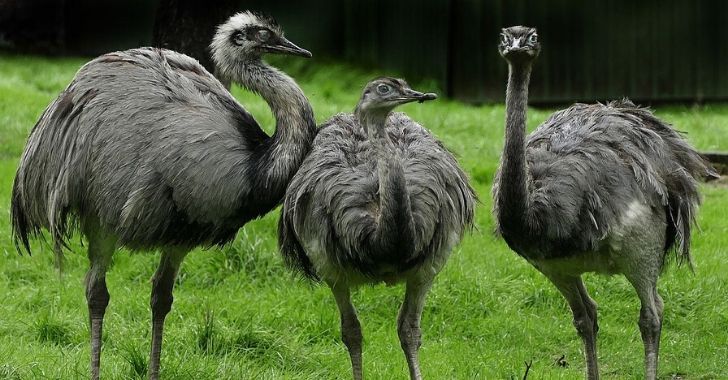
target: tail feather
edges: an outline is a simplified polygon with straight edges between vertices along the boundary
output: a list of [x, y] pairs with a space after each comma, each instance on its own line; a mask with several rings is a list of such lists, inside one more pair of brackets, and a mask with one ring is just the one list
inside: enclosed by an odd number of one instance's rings
[[635, 108], [636, 112], [640, 112], [647, 125], [657, 132], [667, 144], [670, 153], [665, 158], [665, 163], [662, 169], [667, 172], [663, 177], [668, 194], [667, 207], [668, 221], [668, 234], [673, 234], [665, 239], [673, 244], [666, 246], [666, 250], [672, 249], [675, 253], [679, 264], [687, 263], [691, 269], [694, 268], [690, 252], [691, 240], [691, 227], [696, 224], [697, 211], [701, 203], [698, 181], [714, 176], [716, 172], [706, 160], [691, 146], [681, 133], [672, 128], [669, 124], [663, 122], [653, 115], [647, 108]]
[[621, 109], [625, 112], [633, 115], [641, 120], [645, 126], [657, 134], [665, 144], [665, 149], [656, 153], [667, 152], [656, 160], [661, 164], [659, 168], [667, 195], [666, 199], [667, 225], [665, 250], [675, 252], [679, 264], [687, 263], [692, 270], [693, 265], [690, 253], [691, 237], [691, 228], [696, 222], [695, 218], [701, 201], [699, 191], [698, 181], [703, 180], [717, 176], [715, 169], [687, 142], [682, 133], [678, 132], [670, 125], [660, 120], [647, 108], [637, 106], [626, 98], [619, 101], [609, 102], [609, 106]]
[[19, 188], [20, 184], [16, 176], [13, 187], [13, 191], [11, 201], [11, 219], [13, 240], [17, 251], [20, 253], [24, 251], [31, 255], [30, 243], [29, 240], [32, 235], [37, 235], [40, 227], [31, 225], [29, 222], [27, 214], [22, 206], [21, 191]]
[[48, 230], [53, 240], [53, 248], [56, 258], [56, 264], [60, 269], [63, 259], [63, 249], [68, 247], [67, 243], [77, 224], [72, 214], [80, 207], [81, 188], [84, 177], [84, 169], [88, 159], [90, 134], [78, 123], [78, 118], [89, 101], [93, 99], [96, 93], [93, 89], [83, 92], [74, 91], [73, 84], [45, 109], [32, 131], [19, 164], [14, 183], [11, 204], [12, 231], [16, 247], [19, 252], [25, 251], [31, 254], [30, 239], [42, 235], [42, 229]]
[[701, 203], [698, 181], [703, 180], [716, 171], [693, 149], [681, 135], [665, 125], [672, 133], [668, 135], [667, 141], [674, 155], [674, 161], [678, 164], [678, 168], [673, 170], [666, 175], [666, 185], [668, 192], [668, 198], [667, 211], [670, 216], [668, 222], [674, 223], [667, 231], [674, 231], [675, 236], [671, 238], [675, 243], [672, 247], [676, 253], [679, 264], [687, 263], [691, 269], [694, 267], [690, 253], [691, 239], [691, 227], [696, 224], [697, 211]]
[[[300, 273], [305, 277], [318, 282], [320, 279], [316, 273], [312, 263], [300, 242], [294, 229], [294, 223], [290, 218], [295, 217], [295, 207], [291, 207], [291, 205], [284, 203], [281, 212], [278, 228], [278, 239], [279, 249], [283, 256], [286, 265]], [[287, 212], [288, 207], [294, 208], [294, 210]], [[305, 202], [308, 197], [300, 201]]]
[[690, 254], [691, 234], [691, 226], [695, 224], [695, 216], [700, 203], [698, 191], [697, 182], [694, 177], [690, 175], [682, 167], [676, 171], [680, 175], [671, 175], [668, 183], [669, 195], [667, 208], [667, 225], [666, 242], [665, 251], [674, 250], [679, 264], [687, 263], [692, 270], [693, 267], [692, 258]]

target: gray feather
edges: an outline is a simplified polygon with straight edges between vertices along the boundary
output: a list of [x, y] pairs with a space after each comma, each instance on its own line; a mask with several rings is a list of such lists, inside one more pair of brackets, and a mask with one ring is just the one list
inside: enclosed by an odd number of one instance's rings
[[[288, 263], [311, 277], [315, 275], [301, 241], [310, 240], [321, 242], [329, 260], [343, 269], [354, 269], [364, 274], [376, 276], [385, 270], [381, 263], [398, 265], [398, 270], [404, 270], [433, 256], [441, 254], [453, 244], [452, 235], [458, 240], [464, 231], [472, 225], [475, 196], [466, 176], [453, 156], [425, 129], [402, 113], [393, 113], [387, 120], [386, 131], [396, 150], [396, 156], [390, 159], [400, 161], [404, 172], [414, 228], [412, 255], [398, 251], [383, 253], [370, 245], [372, 235], [377, 228], [376, 221], [380, 208], [378, 190], [377, 162], [366, 132], [354, 114], [338, 114], [323, 125], [314, 141], [312, 150], [291, 182], [284, 201], [279, 229], [282, 252]], [[389, 235], [388, 239], [406, 239], [410, 237]], [[383, 226], [397, 231], [396, 226]]]
[[[597, 249], [601, 242], [618, 223], [621, 214], [634, 199], [643, 199], [653, 207], [663, 207], [668, 211], [666, 251], [676, 242], [680, 260], [690, 262], [689, 248], [691, 227], [700, 201], [697, 179], [708, 175], [712, 170], [679, 133], [653, 115], [648, 109], [638, 107], [626, 100], [594, 105], [579, 104], [555, 113], [527, 138], [526, 149], [530, 209], [527, 216], [528, 222], [543, 247], [539, 252], [569, 255], [569, 251], [591, 251]], [[494, 198], [499, 196], [500, 170], [493, 189]], [[555, 244], [568, 244], [556, 250], [546, 248]], [[500, 212], [496, 201], [493, 209], [496, 215]]]
[[[121, 244], [136, 250], [169, 245], [208, 245], [228, 242], [244, 223], [269, 211], [281, 200], [288, 181], [305, 155], [315, 134], [313, 115], [303, 94], [283, 91], [296, 85], [289, 77], [269, 67], [256, 68], [255, 74], [266, 78], [255, 82], [273, 89], [280, 88], [285, 100], [259, 89], [270, 102], [285, 108], [278, 119], [294, 126], [280, 129], [272, 138], [266, 135], [256, 122], [217, 80], [192, 58], [168, 50], [143, 48], [103, 55], [82, 67], [70, 85], [44, 112], [31, 134], [22, 157], [14, 184], [12, 204], [13, 230], [17, 241], [29, 251], [29, 236], [38, 235], [43, 227], [48, 229], [56, 246], [64, 245], [77, 218], [96, 217], [102, 229], [117, 236]], [[288, 146], [288, 151], [279, 150], [279, 146]], [[284, 132], [285, 128], [299, 132]]]

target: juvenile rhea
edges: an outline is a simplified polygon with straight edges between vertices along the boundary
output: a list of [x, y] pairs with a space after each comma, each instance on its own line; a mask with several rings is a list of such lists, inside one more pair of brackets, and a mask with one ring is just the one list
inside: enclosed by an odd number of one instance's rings
[[279, 245], [288, 263], [310, 277], [323, 280], [331, 288], [341, 315], [342, 339], [350, 354], [354, 379], [362, 379], [362, 336], [360, 324], [350, 298], [350, 289], [355, 285], [406, 282], [405, 298], [398, 317], [398, 333], [412, 379], [421, 379], [417, 353], [421, 343], [420, 320], [426, 295], [435, 277], [445, 263], [452, 249], [472, 223], [475, 196], [466, 176], [453, 156], [424, 128], [402, 113], [390, 113], [395, 107], [405, 103], [435, 99], [435, 95], [413, 91], [402, 79], [380, 78], [368, 83], [353, 114], [338, 114], [325, 123], [314, 141], [312, 150], [293, 179], [286, 193], [279, 228]]
[[641, 303], [639, 326], [644, 343], [646, 379], [655, 379], [664, 304], [657, 292], [656, 282], [671, 249], [680, 260], [690, 262], [690, 233], [699, 202], [697, 178], [716, 174], [683, 138], [667, 124], [656, 118], [649, 110], [637, 107], [628, 100], [593, 105], [579, 104], [555, 113], [529, 136], [525, 137], [528, 87], [532, 65], [541, 50], [536, 28], [517, 26], [503, 29], [499, 49], [509, 66], [506, 106], [505, 145], [493, 192], [495, 213], [499, 231], [509, 246], [543, 273], [562, 293], [572, 310], [576, 329], [584, 343], [588, 379], [598, 379], [596, 336], [598, 329], [596, 304], [589, 296], [581, 278], [583, 272], [623, 273], [636, 290]]
[[254, 119], [212, 75], [193, 58], [165, 49], [142, 48], [106, 54], [83, 66], [68, 87], [46, 109], [29, 137], [15, 179], [12, 200], [13, 231], [17, 242], [29, 250], [29, 239], [44, 228], [50, 231], [58, 257], [76, 222], [87, 239], [90, 267], [85, 281], [91, 331], [91, 378], [99, 378], [102, 325], [109, 298], [105, 276], [116, 248], [122, 246], [136, 250], [162, 249], [161, 261], [152, 281], [152, 340], [149, 370], [150, 379], [158, 378], [164, 320], [172, 305], [172, 287], [183, 259], [192, 248], [227, 243], [245, 223], [270, 211], [280, 203], [289, 181], [307, 153], [316, 131], [312, 110], [303, 92], [290, 77], [262, 61], [263, 53], [277, 53], [310, 57], [310, 53], [285, 39], [279, 25], [271, 18], [245, 11], [234, 16], [219, 27], [210, 48], [215, 62], [224, 76], [263, 96], [276, 117], [276, 132], [269, 137]]

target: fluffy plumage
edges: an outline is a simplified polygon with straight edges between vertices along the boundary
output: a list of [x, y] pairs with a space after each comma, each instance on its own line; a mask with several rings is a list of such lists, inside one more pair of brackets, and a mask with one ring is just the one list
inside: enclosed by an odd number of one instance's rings
[[[34, 128], [21, 161], [14, 187], [13, 210], [16, 235], [28, 249], [28, 237], [46, 226], [57, 244], [69, 236], [67, 217], [78, 212], [97, 215], [104, 229], [115, 232], [122, 244], [143, 248], [172, 244], [220, 243], [229, 240], [247, 217], [238, 213], [246, 196], [250, 195], [255, 171], [245, 173], [248, 166], [241, 163], [252, 159], [256, 147], [267, 139], [255, 121], [204, 68], [187, 56], [161, 49], [136, 49], [103, 55], [84, 66], [70, 85], [47, 109]], [[218, 186], [224, 177], [236, 180]]]
[[[267, 151], [272, 142], [253, 118], [210, 73], [190, 57], [163, 49], [142, 48], [104, 55], [85, 65], [65, 91], [49, 106], [33, 129], [20, 164], [13, 190], [13, 225], [16, 237], [27, 249], [29, 236], [38, 234], [43, 226], [50, 231], [57, 245], [70, 235], [68, 217], [81, 213], [97, 216], [103, 229], [114, 233], [122, 244], [130, 248], [145, 249], [169, 245], [205, 245], [226, 243], [244, 223], [269, 211], [281, 200], [287, 181], [295, 169], [288, 168], [272, 174], [265, 169], [271, 164]], [[313, 116], [309, 108], [303, 111], [311, 127], [303, 132], [313, 136]], [[303, 152], [293, 152], [301, 161]]]
[[[702, 159], [675, 130], [654, 116], [648, 109], [637, 107], [627, 99], [603, 104], [577, 104], [555, 113], [526, 139], [526, 161], [529, 173], [528, 184], [530, 209], [525, 217], [531, 230], [531, 234], [505, 238], [519, 254], [536, 259], [563, 257], [601, 249], [610, 233], [619, 226], [623, 211], [636, 199], [644, 201], [651, 207], [665, 207], [667, 219], [665, 250], [676, 244], [676, 250], [681, 260], [690, 262], [690, 230], [700, 201], [696, 179], [710, 174], [710, 170]], [[493, 190], [493, 198], [498, 198], [501, 178], [498, 172]], [[494, 213], [499, 214], [498, 202], [494, 202]]]
[[[313, 144], [313, 148], [291, 183], [285, 199], [279, 230], [282, 251], [288, 263], [311, 277], [323, 272], [328, 276], [333, 271], [375, 280], [395, 275], [427, 260], [435, 260], [436, 256], [448, 252], [472, 222], [475, 196], [468, 183], [467, 176], [459, 167], [456, 160], [431, 133], [403, 113], [393, 113], [387, 120], [387, 133], [396, 148], [396, 155], [392, 160], [400, 160], [404, 170], [414, 223], [414, 236], [407, 236], [393, 226], [392, 235], [387, 238], [396, 241], [413, 240], [412, 250], [404, 251], [400, 249], [382, 250], [373, 249], [372, 237], [380, 207], [377, 191], [379, 187], [375, 157], [365, 129], [353, 114], [340, 114], [333, 117], [322, 126]], [[307, 252], [321, 251], [336, 268], [313, 268]]]
[[670, 248], [675, 246], [679, 260], [690, 262], [691, 227], [700, 201], [697, 179], [716, 174], [681, 135], [644, 108], [637, 107], [628, 100], [592, 105], [578, 104], [554, 114], [529, 136], [525, 137], [528, 87], [532, 65], [541, 48], [535, 28], [517, 27], [503, 29], [499, 50], [510, 66], [506, 98], [506, 131], [504, 152], [493, 190], [494, 206], [498, 230], [512, 249], [531, 263], [557, 287], [572, 309], [574, 325], [584, 344], [587, 377], [591, 380], [599, 379], [596, 344], [598, 328], [596, 304], [589, 295], [581, 277], [584, 272], [623, 274], [635, 289], [641, 303], [639, 325], [645, 350], [645, 379], [656, 380], [658, 355], [663, 313], [663, 302], [657, 290], [657, 281]]
[[349, 351], [354, 379], [362, 380], [362, 335], [359, 321], [350, 297], [350, 287], [362, 284], [406, 282], [405, 298], [399, 314], [397, 328], [401, 346], [407, 359], [411, 380], [421, 380], [418, 352], [421, 342], [420, 320], [426, 296], [436, 276], [445, 264], [453, 247], [472, 224], [476, 198], [467, 178], [454, 157], [424, 128], [403, 113], [391, 113], [399, 104], [436, 99], [436, 94], [413, 91], [404, 80], [393, 78], [378, 78], [367, 84], [353, 114], [340, 114], [333, 117], [320, 129], [310, 153], [294, 177], [286, 193], [279, 223], [279, 245], [288, 264], [311, 278], [321, 278], [331, 289], [341, 314], [342, 339]]
[[158, 379], [164, 319], [171, 308], [173, 285], [182, 261], [192, 247], [227, 243], [246, 222], [270, 211], [281, 201], [287, 185], [308, 151], [316, 132], [312, 109], [301, 89], [290, 77], [262, 61], [265, 52], [311, 57], [310, 53], [285, 39], [275, 21], [247, 12], [236, 15], [219, 27], [211, 47], [219, 73], [260, 95], [267, 101], [276, 119], [276, 132], [269, 137], [251, 116], [214, 77], [190, 57], [164, 49], [142, 48], [102, 55], [82, 67], [68, 87], [48, 106], [30, 135], [15, 178], [12, 199], [12, 220], [15, 243], [29, 251], [29, 239], [46, 229], [51, 233], [59, 265], [63, 247], [77, 224], [88, 240], [89, 271], [86, 277], [86, 290], [91, 326], [91, 379], [98, 379], [100, 370], [101, 334], [104, 314], [110, 298], [104, 279], [117, 246], [141, 250], [162, 249], [160, 265], [152, 281], [152, 342], [148, 377]]

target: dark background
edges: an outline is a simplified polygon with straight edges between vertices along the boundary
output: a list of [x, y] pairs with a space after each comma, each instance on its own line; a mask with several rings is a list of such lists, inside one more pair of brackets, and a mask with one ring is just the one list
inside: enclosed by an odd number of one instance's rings
[[267, 11], [282, 24], [289, 39], [313, 52], [315, 57], [343, 60], [364, 67], [398, 72], [410, 80], [433, 79], [453, 98], [477, 103], [502, 101], [505, 86], [506, 68], [496, 49], [500, 27], [521, 24], [538, 27], [543, 49], [533, 75], [531, 99], [534, 104], [568, 103], [575, 101], [599, 101], [627, 96], [642, 103], [728, 101], [728, 1], [722, 0], [554, 0], [544, 1], [506, 0], [309, 0], [287, 1], [265, 0], [201, 0], [0, 0], [0, 47], [6, 50], [35, 53], [94, 56], [109, 51], [149, 45], [164, 46], [190, 54], [209, 67], [206, 47], [215, 25], [237, 11], [247, 9]]

